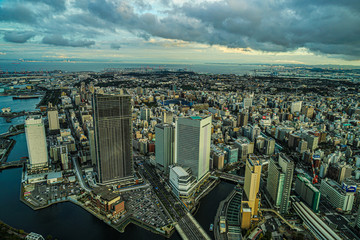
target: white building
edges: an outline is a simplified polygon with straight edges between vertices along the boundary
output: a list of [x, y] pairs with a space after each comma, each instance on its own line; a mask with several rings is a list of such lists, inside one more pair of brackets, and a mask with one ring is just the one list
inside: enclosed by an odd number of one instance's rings
[[27, 145], [29, 156], [30, 166], [31, 168], [36, 167], [42, 167], [47, 166], [48, 162], [48, 156], [46, 138], [44, 124], [43, 119], [39, 116], [30, 116], [25, 121], [25, 130]]
[[170, 167], [169, 181], [175, 195], [179, 197], [179, 198], [184, 197], [188, 197], [196, 187], [196, 182], [194, 177], [193, 177], [186, 171], [181, 167], [179, 166], [175, 166], [171, 168]]
[[252, 106], [252, 98], [244, 98], [243, 101], [243, 105], [245, 109], [246, 109]]
[[355, 197], [355, 192], [348, 192], [344, 189], [336, 182], [330, 179], [325, 178], [327, 179], [322, 180], [321, 183], [320, 190], [321, 194], [325, 197], [334, 208], [337, 208], [343, 211], [351, 211], [352, 209]]
[[175, 156], [176, 156], [175, 162], [179, 165], [186, 168], [189, 167], [191, 170], [193, 176], [199, 181], [204, 175], [209, 172], [210, 156], [211, 130], [212, 122], [212, 116], [206, 117], [193, 116], [191, 117], [183, 118], [179, 118], [176, 123], [176, 137], [175, 146], [176, 152]]
[[296, 101], [298, 102], [293, 102], [291, 105], [291, 113], [300, 112], [301, 112], [302, 105], [302, 101]]

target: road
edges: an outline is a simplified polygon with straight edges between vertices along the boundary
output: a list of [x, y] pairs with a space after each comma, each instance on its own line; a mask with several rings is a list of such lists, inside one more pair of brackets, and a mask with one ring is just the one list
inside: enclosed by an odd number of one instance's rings
[[79, 164], [76, 158], [77, 157], [71, 157], [74, 167], [75, 172], [79, 180], [79, 183], [82, 188], [88, 192], [91, 192], [91, 190], [84, 181], [84, 179], [83, 179], [81, 170], [79, 166]]

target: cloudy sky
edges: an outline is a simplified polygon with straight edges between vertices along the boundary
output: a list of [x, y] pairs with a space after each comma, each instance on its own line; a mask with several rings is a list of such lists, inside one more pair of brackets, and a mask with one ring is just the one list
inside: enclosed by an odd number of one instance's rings
[[88, 60], [142, 62], [174, 62], [178, 63], [193, 62], [263, 63], [291, 63], [360, 65], [360, 0], [207, 0], [188, 1], [178, 0], [26, 0], [0, 0], [0, 59], [69, 60]]

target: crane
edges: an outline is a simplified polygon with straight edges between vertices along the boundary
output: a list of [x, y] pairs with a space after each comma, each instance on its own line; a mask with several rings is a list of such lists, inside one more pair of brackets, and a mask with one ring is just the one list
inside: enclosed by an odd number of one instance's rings
[[318, 183], [318, 175], [316, 175], [315, 170], [314, 164], [313, 155], [311, 155], [312, 168], [313, 172], [313, 178], [312, 182], [313, 184]]

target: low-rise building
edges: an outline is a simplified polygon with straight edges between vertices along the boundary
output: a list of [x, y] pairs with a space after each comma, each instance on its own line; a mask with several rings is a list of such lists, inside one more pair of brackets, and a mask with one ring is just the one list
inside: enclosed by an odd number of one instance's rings
[[177, 197], [181, 198], [182, 197], [187, 197], [192, 193], [195, 188], [196, 184], [195, 178], [189, 174], [189, 172], [179, 166], [175, 166], [171, 168], [170, 169], [170, 173], [169, 178], [170, 184], [173, 189], [173, 191]]

